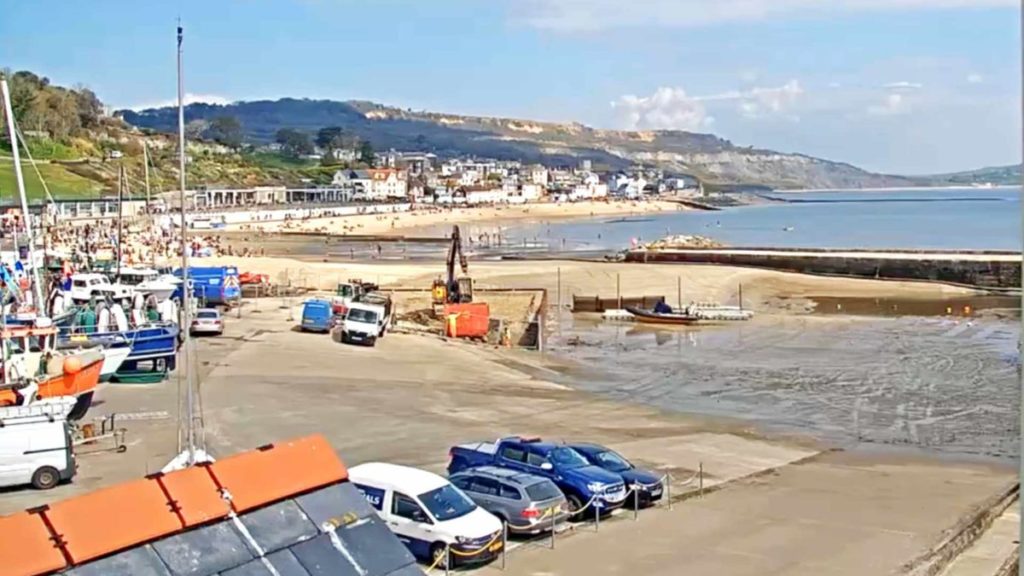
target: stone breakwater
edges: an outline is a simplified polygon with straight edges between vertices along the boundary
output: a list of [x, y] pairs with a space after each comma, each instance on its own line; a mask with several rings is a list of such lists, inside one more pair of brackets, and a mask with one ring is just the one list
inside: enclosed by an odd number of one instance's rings
[[755, 248], [705, 249], [700, 248], [666, 249], [636, 249], [627, 251], [625, 257], [626, 262], [684, 263], [700, 263], [763, 268], [809, 274], [880, 279], [932, 281], [983, 289], [1014, 290], [1021, 288], [1021, 253], [999, 251], [930, 251], [908, 250], [854, 250]]

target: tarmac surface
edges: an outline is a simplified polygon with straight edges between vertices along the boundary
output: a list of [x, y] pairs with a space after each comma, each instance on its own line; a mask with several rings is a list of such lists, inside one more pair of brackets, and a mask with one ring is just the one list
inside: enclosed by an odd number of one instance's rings
[[[387, 461], [443, 471], [450, 445], [514, 434], [604, 442], [646, 466], [672, 475], [672, 494], [692, 496], [673, 507], [641, 511], [635, 523], [629, 511], [601, 524], [598, 533], [584, 525], [558, 538], [555, 551], [533, 543], [517, 543], [506, 561], [510, 574], [717, 574], [886, 574], [918, 559], [964, 517], [972, 513], [1015, 478], [1015, 469], [995, 463], [949, 461], [908, 455], [827, 451], [828, 445], [805, 437], [764, 434], [747, 421], [669, 412], [620, 397], [575, 390], [564, 383], [580, 376], [575, 367], [549, 355], [496, 349], [420, 335], [390, 334], [374, 348], [341, 345], [327, 336], [293, 331], [297, 315], [266, 300], [245, 306], [241, 320], [229, 313], [225, 337], [197, 339], [207, 445], [215, 457], [316, 431], [325, 435], [349, 466], [369, 461]], [[129, 450], [123, 454], [104, 452], [80, 457], [80, 471], [74, 482], [51, 491], [13, 490], [0, 495], [0, 514], [41, 504], [156, 471], [176, 454], [176, 378], [156, 386], [105, 386], [89, 418], [117, 412], [128, 431]], [[701, 468], [705, 495], [699, 497]]]

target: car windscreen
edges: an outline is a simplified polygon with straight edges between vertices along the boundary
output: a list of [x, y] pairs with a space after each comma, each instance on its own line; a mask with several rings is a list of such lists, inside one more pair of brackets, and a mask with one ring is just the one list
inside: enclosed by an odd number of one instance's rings
[[542, 501], [554, 499], [562, 496], [560, 489], [551, 481], [547, 480], [526, 486], [525, 490], [528, 496], [531, 501]]
[[615, 472], [623, 472], [632, 468], [631, 464], [618, 454], [615, 452], [609, 450], [600, 452], [595, 455], [596, 460], [599, 465], [607, 470]]
[[571, 448], [565, 447], [557, 447], [552, 450], [548, 457], [551, 463], [558, 467], [571, 469], [590, 465], [581, 455]]
[[216, 319], [219, 317], [219, 313], [215, 311], [197, 311], [197, 318], [204, 319]]
[[429, 511], [434, 518], [439, 521], [446, 521], [466, 515], [476, 509], [476, 504], [451, 484], [418, 495], [419, 500]]
[[375, 312], [361, 309], [350, 309], [348, 312], [347, 319], [355, 322], [370, 323], [377, 323], [377, 315]]

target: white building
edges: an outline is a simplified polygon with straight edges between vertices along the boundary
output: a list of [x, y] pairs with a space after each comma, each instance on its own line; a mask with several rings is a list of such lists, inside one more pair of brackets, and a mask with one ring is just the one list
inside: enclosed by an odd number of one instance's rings
[[336, 172], [332, 180], [333, 185], [351, 189], [357, 199], [379, 200], [389, 198], [407, 198], [408, 184], [407, 177], [404, 171], [393, 169], [369, 169], [367, 170], [343, 170]]

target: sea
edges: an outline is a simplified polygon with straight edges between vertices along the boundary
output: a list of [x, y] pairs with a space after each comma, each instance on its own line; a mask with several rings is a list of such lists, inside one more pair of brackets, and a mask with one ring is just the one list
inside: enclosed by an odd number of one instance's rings
[[586, 220], [510, 225], [501, 229], [508, 246], [530, 251], [544, 252], [621, 250], [639, 242], [653, 241], [669, 235], [683, 234], [707, 236], [731, 246], [762, 247], [1020, 250], [1022, 245], [1021, 187], [1000, 188], [898, 189], [879, 191], [775, 192], [766, 194], [765, 202], [715, 211], [687, 211], [627, 217], [605, 217]]

